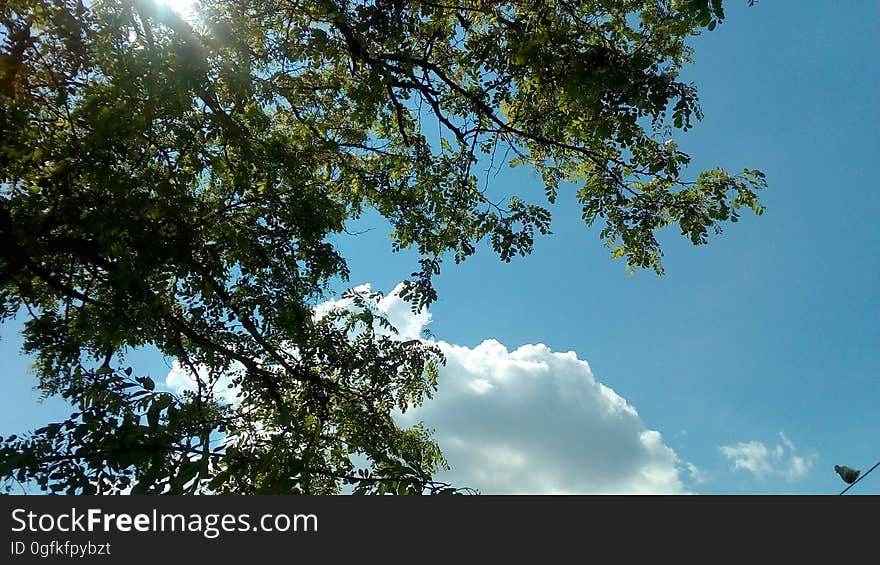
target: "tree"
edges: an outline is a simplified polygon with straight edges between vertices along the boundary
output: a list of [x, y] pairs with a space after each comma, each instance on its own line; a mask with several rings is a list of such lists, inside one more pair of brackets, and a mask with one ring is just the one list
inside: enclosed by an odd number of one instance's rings
[[[0, 283], [4, 321], [23, 311], [25, 350], [35, 356], [40, 391], [68, 399], [76, 410], [68, 419], [0, 442], [0, 471], [9, 489], [15, 481], [33, 481], [53, 493], [334, 493], [347, 484], [358, 493], [457, 492], [431, 477], [445, 462], [427, 430], [398, 428], [391, 413], [422, 401], [434, 390], [440, 351], [422, 340], [402, 341], [372, 306], [377, 296], [349, 294], [356, 306], [317, 317], [314, 309], [347, 274], [346, 261], [328, 241], [367, 208], [376, 210], [392, 224], [393, 249], [414, 248], [422, 258], [404, 293], [416, 311], [437, 298], [431, 282], [445, 258], [462, 262], [486, 238], [503, 261], [531, 252], [536, 235], [549, 233], [550, 213], [544, 206], [514, 198], [500, 202], [480, 180], [480, 169], [501, 162], [532, 167], [543, 177], [546, 200], [553, 202], [559, 190], [574, 185], [586, 224], [599, 223], [604, 243], [631, 268], [662, 270], [656, 230], [675, 223], [694, 244], [702, 244], [743, 206], [761, 213], [756, 190], [765, 186], [762, 172], [710, 170], [689, 181], [683, 176], [689, 157], [668, 140], [674, 129], [687, 130], [700, 115], [695, 87], [677, 78], [691, 54], [685, 40], [723, 20], [721, 0], [373, 1], [206, 0], [193, 23], [148, 0], [6, 0], [0, 8], [3, 42], [0, 57]], [[178, 396], [155, 389], [154, 380], [125, 366], [126, 353], [148, 345], [179, 361], [196, 382], [195, 391]], [[216, 387], [228, 382], [239, 397], [224, 403]]]

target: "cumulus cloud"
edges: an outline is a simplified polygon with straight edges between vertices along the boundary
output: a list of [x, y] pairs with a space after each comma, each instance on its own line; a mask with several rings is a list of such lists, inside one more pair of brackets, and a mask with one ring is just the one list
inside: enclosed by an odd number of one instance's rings
[[681, 493], [685, 489], [679, 475], [681, 463], [673, 450], [664, 444], [661, 433], [646, 428], [634, 407], [608, 387], [596, 381], [587, 362], [577, 358], [575, 352], [556, 353], [543, 344], [525, 345], [512, 351], [496, 340], [488, 339], [474, 348], [438, 342], [448, 361], [440, 372], [438, 391], [432, 399], [400, 417], [404, 424], [422, 420], [432, 429], [452, 469], [438, 478], [457, 484], [474, 487], [485, 493]]
[[[459, 486], [471, 486], [486, 494], [545, 493], [681, 493], [686, 490], [679, 474], [685, 466], [694, 478], [698, 469], [681, 461], [673, 450], [664, 443], [660, 432], [646, 428], [634, 407], [608, 387], [596, 380], [588, 363], [578, 358], [575, 352], [555, 352], [543, 344], [524, 345], [512, 350], [492, 338], [474, 347], [437, 342], [448, 362], [439, 371], [438, 390], [430, 401], [397, 417], [405, 426], [421, 421], [433, 430], [451, 469], [437, 477]], [[404, 329], [407, 336], [416, 337], [432, 318], [427, 311], [413, 317], [406, 302], [399, 298], [400, 285], [379, 304], [392, 323]]]
[[720, 450], [725, 457], [732, 461], [734, 470], [744, 470], [751, 473], [757, 478], [774, 477], [780, 477], [788, 481], [792, 481], [805, 477], [814, 463], [815, 455], [804, 456], [800, 454], [796, 447], [783, 432], [779, 432], [779, 441], [776, 445], [770, 447], [759, 441], [742, 442], [732, 445], [721, 446]]
[[[474, 347], [435, 341], [448, 362], [440, 369], [437, 392], [420, 406], [395, 416], [403, 426], [422, 422], [433, 431], [451, 469], [437, 475], [436, 479], [477, 489], [486, 494], [544, 494], [585, 493], [679, 494], [687, 490], [681, 477], [688, 476], [693, 483], [701, 482], [700, 472], [694, 465], [681, 460], [664, 442], [660, 432], [647, 428], [635, 408], [613, 390], [597, 381], [587, 361], [578, 358], [575, 352], [555, 352], [543, 344], [531, 344], [511, 349], [496, 340], [488, 339]], [[418, 339], [432, 319], [429, 311], [413, 314], [408, 303], [400, 298], [401, 284], [375, 305], [399, 331], [399, 339]], [[348, 308], [352, 302], [349, 298], [320, 305], [315, 314], [318, 319], [335, 307]], [[168, 384], [186, 382], [184, 371], [169, 373]], [[372, 292], [369, 284], [354, 288], [361, 293]]]

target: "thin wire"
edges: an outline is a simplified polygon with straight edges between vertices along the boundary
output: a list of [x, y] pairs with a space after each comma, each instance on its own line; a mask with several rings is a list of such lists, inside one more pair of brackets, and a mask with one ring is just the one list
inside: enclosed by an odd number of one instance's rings
[[866, 473], [862, 475], [855, 481], [844, 489], [840, 494], [841, 496], [845, 493], [856, 484], [869, 474], [876, 468], [880, 465], [880, 461], [879, 461], [869, 469]]

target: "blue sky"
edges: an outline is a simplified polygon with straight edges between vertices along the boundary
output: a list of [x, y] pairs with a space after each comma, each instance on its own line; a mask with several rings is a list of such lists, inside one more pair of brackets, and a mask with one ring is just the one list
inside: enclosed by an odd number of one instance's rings
[[[539, 240], [532, 255], [505, 265], [487, 247], [461, 265], [446, 264], [436, 283], [440, 298], [432, 307], [429, 328], [436, 338], [472, 354], [484, 340], [494, 339], [510, 351], [532, 343], [588, 361], [593, 377], [637, 410], [641, 425], [662, 435], [662, 442], [677, 455], [684, 491], [711, 494], [835, 494], [845, 486], [831, 469], [837, 463], [868, 469], [880, 458], [880, 368], [877, 360], [880, 268], [878, 264], [880, 196], [873, 181], [880, 151], [880, 68], [876, 30], [880, 5], [872, 0], [778, 2], [762, 1], [750, 9], [745, 0], [727, 0], [727, 20], [714, 31], [694, 39], [696, 63], [685, 70], [685, 77], [697, 84], [706, 118], [677, 142], [693, 158], [693, 171], [720, 166], [736, 171], [746, 167], [763, 169], [771, 187], [761, 196], [767, 212], [759, 219], [747, 213], [706, 246], [694, 247], [672, 230], [663, 233], [665, 276], [643, 271], [629, 277], [598, 240], [599, 227], [584, 228], [573, 195], [562, 195], [554, 207], [553, 235]], [[6, 388], [0, 399], [0, 434], [28, 429], [70, 412], [57, 400], [37, 405], [13, 323], [0, 327], [0, 357], [5, 362]], [[340, 240], [350, 259], [352, 285], [367, 282], [386, 293], [417, 267], [412, 254], [392, 254], [384, 230], [380, 228]], [[496, 193], [543, 194], [540, 182], [525, 170], [500, 173], [492, 182]], [[550, 440], [564, 437], [573, 450], [578, 445], [577, 430], [554, 430], [540, 404], [532, 404], [521, 416]], [[853, 494], [880, 494], [879, 472], [856, 485]], [[169, 369], [163, 360], [145, 356], [137, 360], [162, 380]], [[594, 457], [627, 456], [609, 448]], [[734, 467], [736, 456], [752, 470]], [[685, 472], [696, 467], [699, 480]]]

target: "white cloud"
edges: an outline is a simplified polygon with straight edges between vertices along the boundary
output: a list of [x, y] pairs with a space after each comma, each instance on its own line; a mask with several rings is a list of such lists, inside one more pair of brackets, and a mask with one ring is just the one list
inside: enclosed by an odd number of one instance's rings
[[[214, 379], [209, 378], [207, 367], [196, 366], [202, 386], [209, 388], [218, 400], [228, 404], [233, 404], [237, 402], [236, 395], [239, 389], [234, 387], [229, 387], [233, 377], [232, 373], [221, 375]], [[198, 388], [198, 383], [192, 372], [183, 366], [179, 361], [175, 360], [165, 380], [165, 386], [173, 393], [181, 395], [186, 391], [196, 392]]]
[[692, 480], [694, 484], [701, 484], [705, 483], [707, 479], [704, 473], [697, 467], [692, 463], [686, 461], [685, 467]]
[[459, 486], [471, 486], [486, 494], [567, 493], [682, 493], [685, 489], [680, 477], [681, 462], [673, 450], [664, 444], [660, 433], [646, 428], [634, 407], [608, 387], [596, 381], [587, 362], [577, 358], [575, 352], [555, 353], [543, 344], [526, 345], [511, 351], [497, 341], [490, 339], [473, 348], [438, 342], [448, 361], [440, 371], [437, 393], [420, 407], [410, 410], [401, 419], [406, 425], [422, 420], [432, 430], [452, 469], [437, 477]]
[[[436, 478], [461, 486], [470, 486], [486, 493], [682, 493], [685, 489], [679, 474], [684, 463], [665, 445], [659, 432], [646, 428], [634, 407], [608, 387], [596, 381], [588, 363], [577, 358], [575, 352], [556, 353], [543, 344], [525, 345], [512, 351], [497, 341], [489, 338], [474, 348], [438, 341], [448, 363], [440, 369], [437, 393], [422, 405], [398, 417], [404, 425], [422, 421], [433, 430], [451, 469]], [[428, 311], [412, 316], [408, 303], [398, 298], [399, 285], [378, 306], [401, 331], [402, 338], [414, 339], [432, 319]], [[695, 478], [699, 472], [692, 465], [688, 469]]]
[[[554, 352], [544, 344], [524, 345], [512, 351], [494, 339], [487, 339], [474, 348], [437, 341], [448, 362], [440, 370], [437, 392], [421, 406], [396, 416], [404, 426], [422, 421], [431, 429], [452, 469], [437, 475], [436, 479], [477, 489], [485, 494], [568, 493], [619, 493], [672, 494], [685, 492], [682, 474], [696, 484], [701, 481], [698, 468], [682, 460], [665, 444], [660, 432], [646, 428], [635, 408], [613, 390], [596, 380], [587, 362], [578, 358], [575, 352]], [[418, 339], [432, 318], [428, 311], [412, 314], [409, 303], [400, 298], [401, 284], [375, 305], [399, 331], [399, 339]], [[315, 316], [320, 319], [333, 307], [347, 308], [351, 303], [350, 298], [318, 305]], [[168, 377], [168, 385], [185, 381], [185, 375], [177, 364]], [[368, 284], [353, 289], [364, 294], [372, 291]]]
[[[397, 331], [396, 336], [402, 340], [420, 339], [422, 330], [431, 322], [431, 314], [425, 309], [415, 314], [411, 310], [410, 303], [400, 298], [400, 294], [403, 290], [403, 283], [396, 286], [391, 293], [380, 298], [373, 309], [376, 312], [383, 314]], [[348, 309], [353, 303], [352, 298], [344, 298], [337, 301], [330, 301], [319, 304], [315, 309], [315, 318], [320, 319], [327, 315], [334, 308]], [[365, 296], [373, 292], [370, 284], [366, 283], [352, 288], [351, 292]], [[375, 331], [381, 335], [391, 335], [388, 331], [376, 324]]]
[[720, 448], [723, 455], [732, 461], [734, 470], [742, 469], [751, 473], [757, 478], [774, 477], [780, 477], [788, 481], [792, 481], [805, 477], [815, 461], [815, 455], [804, 456], [799, 453], [796, 447], [783, 432], [779, 432], [779, 442], [775, 446], [769, 447], [758, 441], [741, 442], [733, 445], [727, 445]]
[[[697, 467], [681, 461], [672, 449], [665, 445], [660, 433], [646, 428], [634, 407], [608, 387], [596, 381], [588, 363], [577, 358], [576, 352], [554, 352], [543, 344], [525, 345], [512, 351], [497, 341], [489, 338], [474, 348], [437, 341], [448, 363], [440, 369], [437, 392], [421, 406], [396, 417], [406, 426], [422, 421], [431, 429], [452, 469], [436, 477], [459, 486], [470, 486], [484, 493], [681, 493], [686, 490], [679, 474], [684, 470], [695, 483], [702, 479]], [[380, 300], [377, 307], [400, 332], [400, 339], [416, 339], [432, 320], [429, 311], [412, 314], [409, 303], [399, 298], [402, 284]], [[342, 300], [319, 308], [319, 316], [331, 306], [346, 307], [351, 301]], [[354, 290], [370, 293], [370, 285], [362, 285]]]

